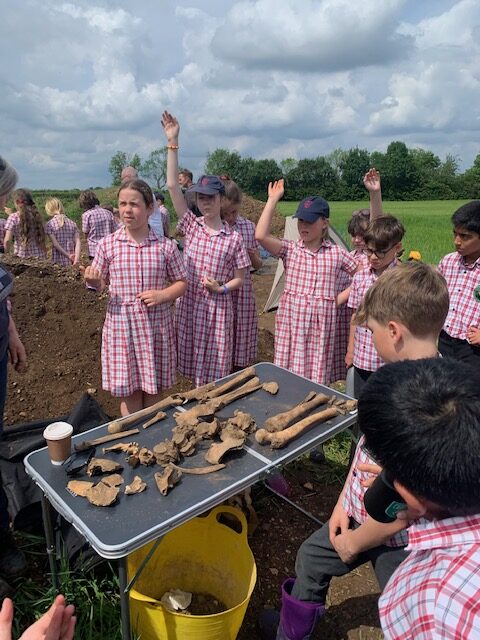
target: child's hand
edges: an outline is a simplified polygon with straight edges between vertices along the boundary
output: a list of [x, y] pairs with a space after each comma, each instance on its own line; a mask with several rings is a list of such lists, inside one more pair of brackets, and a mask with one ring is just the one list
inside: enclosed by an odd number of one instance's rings
[[347, 368], [351, 368], [353, 365], [353, 352], [348, 351], [346, 354], [345, 359], [345, 364]]
[[5, 206], [4, 208], [4, 212], [8, 215], [11, 215], [13, 213], [13, 209], [9, 207]]
[[375, 168], [371, 168], [363, 177], [363, 182], [366, 189], [370, 192], [377, 192], [381, 191], [381, 185], [380, 174]]
[[84, 278], [87, 285], [93, 288], [97, 289], [101, 288], [102, 280], [100, 271], [96, 269], [91, 266], [86, 266], [84, 273]]
[[209, 276], [203, 276], [201, 281], [204, 287], [208, 290], [214, 293], [218, 293], [223, 290], [222, 289], [219, 284], [214, 278], [210, 278]]
[[334, 539], [332, 543], [341, 560], [346, 564], [349, 564], [355, 561], [361, 550], [355, 547], [355, 541], [354, 530], [349, 530], [344, 533], [337, 535]]
[[337, 503], [333, 510], [328, 523], [329, 529], [329, 538], [332, 545], [334, 546], [334, 541], [338, 535], [342, 534], [349, 530], [350, 519], [347, 513], [343, 507], [341, 502], [337, 502]]
[[164, 295], [162, 290], [147, 290], [138, 294], [137, 298], [144, 302], [147, 307], [155, 306], [164, 302]]
[[382, 471], [382, 467], [378, 465], [374, 464], [362, 463], [357, 464], [357, 469], [362, 472], [371, 474], [369, 477], [361, 481], [361, 485], [366, 488], [370, 487], [376, 479], [381, 472]]
[[180, 128], [178, 121], [168, 111], [164, 111], [161, 118], [161, 123], [165, 133], [168, 142], [172, 142], [176, 143], [178, 139]]
[[284, 178], [274, 182], [270, 182], [268, 186], [268, 197], [269, 199], [277, 202], [283, 197], [284, 193]]
[[468, 328], [467, 335], [467, 339], [469, 343], [470, 344], [476, 346], [480, 346], [480, 328], [472, 326]]

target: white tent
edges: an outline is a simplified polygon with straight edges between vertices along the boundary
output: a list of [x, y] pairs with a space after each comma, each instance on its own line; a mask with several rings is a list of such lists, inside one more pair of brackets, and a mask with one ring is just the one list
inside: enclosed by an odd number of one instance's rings
[[[264, 312], [277, 308], [279, 300], [284, 288], [284, 270], [282, 261], [278, 259], [278, 264], [271, 290], [270, 294], [264, 306]], [[297, 220], [290, 216], [285, 218], [285, 224], [284, 237], [288, 239], [295, 240], [299, 239], [297, 224]], [[349, 250], [342, 238], [331, 225], [329, 228], [329, 234], [330, 238], [333, 242], [349, 251]]]

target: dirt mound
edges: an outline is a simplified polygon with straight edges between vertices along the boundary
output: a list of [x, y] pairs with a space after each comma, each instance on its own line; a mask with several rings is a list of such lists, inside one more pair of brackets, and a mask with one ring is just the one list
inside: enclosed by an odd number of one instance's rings
[[[5, 424], [9, 425], [68, 414], [84, 392], [91, 391], [108, 414], [118, 416], [118, 401], [101, 389], [101, 365], [100, 361], [101, 335], [105, 315], [107, 294], [98, 295], [86, 289], [80, 272], [74, 267], [66, 268], [38, 259], [22, 259], [11, 256], [4, 256], [3, 262], [15, 277], [14, 292], [11, 298], [13, 316], [27, 350], [28, 368], [26, 374], [20, 375], [10, 368], [5, 417]], [[267, 330], [261, 328], [259, 338], [258, 361], [271, 361], [273, 357], [273, 335]], [[190, 388], [189, 382], [180, 376], [176, 388]]]
[[[266, 202], [264, 202], [257, 200], [244, 193], [242, 200], [240, 211], [242, 216], [249, 219], [256, 224], [262, 212]], [[272, 230], [271, 228], [272, 235], [279, 237], [283, 237], [285, 224], [285, 218], [279, 214], [277, 209], [272, 221]]]

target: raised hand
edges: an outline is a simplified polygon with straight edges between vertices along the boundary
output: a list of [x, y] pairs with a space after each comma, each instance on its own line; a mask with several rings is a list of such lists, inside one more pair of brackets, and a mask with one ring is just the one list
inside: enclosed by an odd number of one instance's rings
[[381, 184], [380, 173], [374, 168], [370, 168], [364, 176], [363, 181], [365, 188], [370, 192], [381, 192]]
[[180, 130], [180, 126], [177, 119], [167, 111], [164, 111], [161, 118], [161, 123], [166, 137], [168, 142], [176, 143], [177, 142]]
[[284, 193], [284, 179], [280, 179], [280, 180], [269, 183], [268, 188], [268, 198], [272, 200], [279, 201], [283, 197]]

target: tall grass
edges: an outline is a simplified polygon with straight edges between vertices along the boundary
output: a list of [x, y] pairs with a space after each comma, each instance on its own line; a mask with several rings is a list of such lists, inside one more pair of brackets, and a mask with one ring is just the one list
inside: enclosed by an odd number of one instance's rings
[[[465, 200], [441, 200], [439, 201], [428, 201], [384, 202], [383, 207], [385, 212], [390, 213], [400, 219], [406, 228], [406, 234], [404, 240], [405, 256], [412, 250], [420, 251], [425, 262], [436, 264], [444, 255], [453, 251], [451, 216], [456, 209], [466, 202]], [[352, 211], [369, 206], [367, 201], [356, 201], [352, 202], [330, 202], [331, 211], [330, 215], [331, 223], [342, 236], [349, 243], [347, 227]], [[281, 202], [278, 207], [281, 214], [285, 216], [291, 215], [295, 212], [298, 202]]]

